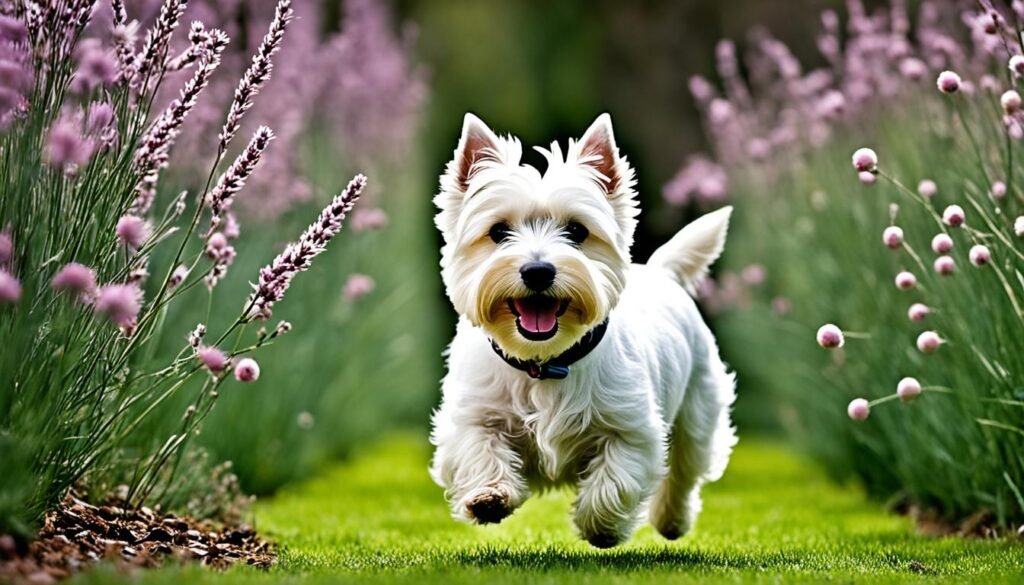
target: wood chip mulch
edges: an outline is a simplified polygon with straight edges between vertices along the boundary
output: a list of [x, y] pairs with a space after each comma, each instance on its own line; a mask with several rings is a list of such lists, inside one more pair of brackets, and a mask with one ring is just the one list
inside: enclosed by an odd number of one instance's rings
[[0, 582], [43, 584], [55, 582], [100, 561], [110, 562], [127, 570], [157, 566], [168, 560], [195, 561], [216, 568], [224, 568], [239, 562], [262, 568], [269, 568], [276, 558], [271, 545], [257, 536], [253, 529], [245, 525], [225, 526], [209, 521], [158, 513], [145, 507], [135, 510], [112, 505], [94, 506], [69, 495], [56, 510], [47, 514], [42, 528], [34, 541], [23, 543], [8, 535], [0, 535]]

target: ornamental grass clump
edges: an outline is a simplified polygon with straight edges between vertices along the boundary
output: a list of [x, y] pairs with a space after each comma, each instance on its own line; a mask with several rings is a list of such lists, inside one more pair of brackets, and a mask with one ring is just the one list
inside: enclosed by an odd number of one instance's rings
[[[744, 78], [734, 44], [723, 41], [718, 53], [721, 88], [704, 79], [691, 83], [716, 155], [708, 164], [725, 175], [737, 212], [724, 274], [750, 263], [764, 264], [767, 277], [734, 311], [716, 314], [720, 341], [749, 388], [769, 388], [770, 399], [738, 401], [740, 413], [775, 409], [778, 422], [840, 477], [856, 476], [878, 498], [906, 508], [925, 509], [935, 519], [954, 523], [969, 517], [989, 526], [1015, 530], [1024, 523], [1024, 245], [1024, 118], [1019, 100], [1024, 71], [1024, 44], [1017, 26], [1024, 22], [1024, 2], [1006, 11], [987, 2], [957, 4], [922, 1], [914, 18], [902, 0], [870, 12], [860, 0], [847, 1], [847, 20], [826, 11], [818, 44], [827, 65], [806, 71], [764, 30], [751, 37]], [[767, 158], [752, 155], [751, 147], [768, 141]], [[857, 342], [838, 347], [855, 336], [828, 323], [859, 331]], [[818, 107], [824, 101], [843, 104], [842, 110]], [[874, 183], [871, 189], [860, 188], [867, 175]]]
[[[256, 318], [266, 319], [296, 272], [306, 269], [337, 231], [366, 183], [360, 174], [296, 243], [282, 270], [238, 276], [256, 282], [257, 295], [215, 310], [238, 313], [224, 328], [167, 319], [168, 311], [181, 304], [212, 305], [212, 293], [237, 255], [238, 222], [229, 211], [275, 137], [270, 127], [258, 126], [246, 147], [232, 148], [245, 116], [273, 71], [272, 59], [294, 17], [290, 0], [279, 0], [250, 65], [238, 83], [199, 187], [182, 193], [162, 179], [189, 116], [201, 102], [230, 42], [226, 32], [197, 23], [183, 24], [187, 0], [165, 0], [151, 25], [136, 39], [137, 24], [118, 0], [109, 4], [110, 22], [91, 22], [101, 12], [92, 1], [70, 0], [63, 2], [2, 4], [0, 17], [0, 143], [0, 334], [6, 347], [0, 356], [0, 533], [29, 533], [43, 514], [74, 486], [99, 498], [104, 487], [124, 483], [123, 497], [131, 506], [161, 500], [178, 481], [186, 442], [197, 433], [222, 392], [245, 392], [238, 382], [252, 383], [260, 376], [260, 367], [248, 354], [277, 341], [292, 325], [281, 321], [271, 331], [249, 326]], [[166, 419], [168, 405], [186, 403], [175, 429], [159, 437], [139, 434], [155, 416]], [[271, 298], [258, 295], [264, 279], [272, 273]], [[176, 94], [163, 106], [153, 106], [160, 91]]]

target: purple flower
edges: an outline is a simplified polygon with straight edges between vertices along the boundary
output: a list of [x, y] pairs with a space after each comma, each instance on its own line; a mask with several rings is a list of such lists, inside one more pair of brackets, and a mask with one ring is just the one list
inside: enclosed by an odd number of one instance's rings
[[949, 254], [954, 246], [954, 241], [947, 233], [939, 233], [934, 236], [931, 242], [931, 247], [936, 254]]
[[249, 316], [263, 320], [269, 319], [274, 304], [282, 299], [295, 275], [310, 268], [312, 259], [324, 251], [328, 243], [340, 230], [344, 219], [359, 197], [366, 184], [366, 178], [360, 174], [353, 178], [344, 191], [334, 198], [330, 204], [323, 209], [317, 221], [310, 225], [295, 243], [289, 244], [283, 252], [275, 258], [273, 262], [260, 270], [258, 281], [254, 286], [254, 291], [249, 300]]
[[351, 274], [348, 278], [343, 288], [343, 296], [348, 300], [352, 302], [356, 301], [367, 295], [375, 289], [375, 282], [372, 277], [362, 274]]
[[216, 374], [224, 370], [228, 365], [228, 359], [222, 351], [214, 346], [200, 346], [196, 353], [199, 360], [209, 371]]
[[936, 195], [937, 191], [937, 186], [935, 182], [931, 180], [922, 180], [918, 186], [918, 192], [922, 197], [930, 198]]
[[141, 309], [143, 297], [141, 289], [136, 284], [111, 284], [100, 287], [93, 309], [99, 314], [105, 316], [120, 327], [129, 328], [133, 326]]
[[20, 299], [22, 290], [21, 285], [18, 279], [4, 269], [0, 268], [0, 303], [7, 304], [14, 304]]
[[119, 73], [115, 57], [111, 52], [103, 48], [98, 39], [88, 39], [79, 43], [76, 49], [77, 55], [78, 68], [71, 82], [71, 90], [76, 93], [88, 93], [101, 86], [107, 86], [113, 83]]
[[687, 204], [692, 198], [701, 203], [713, 203], [725, 199], [728, 191], [728, 179], [724, 168], [705, 157], [699, 155], [690, 157], [684, 166], [663, 188], [663, 197], [670, 204], [679, 206]]
[[746, 265], [740, 275], [742, 281], [749, 286], [758, 286], [764, 283], [766, 276], [766, 271], [763, 265], [758, 263]]
[[118, 221], [115, 229], [118, 239], [124, 244], [130, 248], [136, 250], [140, 249], [149, 237], [151, 229], [147, 221], [135, 215], [124, 215]]
[[867, 148], [860, 148], [852, 155], [852, 163], [855, 169], [860, 173], [872, 173], [877, 169], [878, 161], [878, 157], [874, 150]]
[[958, 205], [948, 205], [943, 212], [942, 219], [945, 224], [951, 227], [960, 227], [965, 221], [965, 211]]
[[260, 375], [260, 368], [257, 362], [251, 358], [242, 358], [237, 364], [234, 369], [234, 374], [237, 381], [245, 383], [250, 383], [256, 381]]
[[56, 120], [47, 133], [47, 140], [44, 152], [44, 157], [47, 163], [68, 173], [73, 173], [78, 167], [87, 163], [94, 153], [94, 141], [90, 138], [83, 136], [80, 123], [68, 115], [63, 115]]
[[51, 285], [55, 290], [64, 291], [75, 294], [80, 299], [86, 299], [95, 292], [96, 284], [96, 276], [94, 270], [79, 263], [72, 262], [63, 266], [52, 279]]
[[388, 216], [381, 208], [362, 208], [354, 210], [350, 221], [352, 230], [356, 232], [360, 232], [379, 229], [386, 225], [388, 221]]

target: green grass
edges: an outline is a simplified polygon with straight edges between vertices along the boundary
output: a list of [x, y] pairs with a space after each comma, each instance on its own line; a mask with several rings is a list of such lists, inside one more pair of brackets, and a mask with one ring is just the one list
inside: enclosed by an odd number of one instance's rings
[[[1024, 571], [1024, 546], [1013, 542], [930, 538], [916, 534], [910, 520], [886, 513], [854, 487], [837, 487], [814, 465], [775, 444], [750, 440], [742, 442], [724, 479], [706, 489], [705, 508], [695, 532], [674, 544], [664, 541], [646, 526], [626, 545], [606, 552], [594, 549], [576, 539], [569, 518], [570, 494], [561, 492], [536, 497], [499, 527], [473, 527], [450, 520], [440, 491], [425, 474], [429, 448], [421, 439], [404, 436], [390, 439], [353, 460], [258, 505], [255, 512], [258, 529], [281, 545], [280, 561], [268, 574], [243, 567], [221, 574], [195, 568], [169, 569], [140, 575], [142, 583], [332, 583], [336, 582], [497, 583], [631, 582], [712, 583], [797, 581], [819, 583], [827, 579], [842, 582], [1019, 582]], [[82, 577], [83, 583], [109, 583], [113, 576], [105, 570]]]

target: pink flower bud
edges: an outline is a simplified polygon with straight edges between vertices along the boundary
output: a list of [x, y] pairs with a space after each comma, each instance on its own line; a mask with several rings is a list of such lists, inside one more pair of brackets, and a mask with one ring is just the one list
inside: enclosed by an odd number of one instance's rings
[[213, 346], [202, 346], [198, 349], [196, 354], [201, 363], [211, 372], [216, 373], [223, 371], [228, 366], [228, 359], [222, 351]]
[[864, 185], [871, 185], [875, 183], [877, 178], [875, 174], [871, 172], [863, 171], [858, 173], [858, 178], [860, 182]]
[[955, 272], [956, 268], [955, 260], [950, 255], [943, 255], [936, 258], [933, 265], [935, 272], [943, 276], [947, 276], [951, 275]]
[[5, 303], [14, 304], [20, 299], [22, 291], [21, 285], [18, 279], [4, 269], [0, 268], [0, 305]]
[[0, 265], [3, 265], [10, 261], [13, 255], [13, 244], [10, 235], [4, 231], [0, 231]]
[[347, 300], [355, 302], [365, 296], [374, 290], [375, 286], [375, 282], [372, 277], [362, 274], [351, 274], [347, 280], [343, 288], [343, 295]]
[[898, 289], [903, 290], [908, 290], [914, 288], [917, 284], [917, 280], [915, 275], [908, 271], [900, 271], [895, 278], [895, 284]]
[[142, 218], [132, 215], [124, 215], [118, 221], [115, 230], [119, 240], [127, 246], [133, 249], [139, 249], [143, 245], [150, 235], [150, 228], [147, 222]]
[[913, 303], [908, 310], [908, 318], [912, 321], [921, 321], [925, 319], [930, 312], [930, 308], [922, 303]]
[[867, 148], [860, 148], [852, 155], [852, 163], [855, 169], [859, 172], [873, 172], [877, 169], [878, 159], [877, 155], [874, 150]]
[[247, 383], [256, 381], [260, 375], [260, 368], [257, 362], [251, 358], [244, 358], [238, 362], [234, 369], [234, 374], [237, 381]]
[[916, 343], [918, 349], [923, 353], [931, 353], [936, 351], [943, 341], [935, 331], [924, 331], [918, 337]]
[[860, 398], [856, 398], [849, 403], [847, 411], [848, 415], [852, 420], [859, 421], [864, 421], [869, 417], [870, 411], [870, 404], [866, 399]]
[[965, 221], [965, 211], [958, 205], [948, 205], [943, 212], [942, 220], [945, 224], [951, 227], [960, 227]]
[[816, 337], [818, 343], [822, 348], [831, 349], [841, 348], [845, 342], [844, 336], [841, 330], [835, 324], [825, 324], [818, 329]]
[[987, 246], [978, 244], [980, 245], [973, 245], [969, 251], [969, 259], [972, 264], [976, 266], [982, 266], [988, 264], [991, 259], [991, 252]]
[[133, 325], [141, 309], [143, 293], [137, 285], [131, 284], [112, 284], [103, 286], [99, 290], [93, 308], [97, 313], [105, 316], [120, 327], [129, 327]]
[[954, 242], [948, 234], [940, 233], [934, 236], [931, 242], [931, 247], [936, 254], [947, 254], [954, 248]]
[[1024, 76], [1024, 56], [1020, 55], [1013, 55], [1009, 60], [1008, 66], [1010, 71], [1014, 74], [1015, 77], [1019, 77]]
[[95, 271], [81, 264], [72, 262], [67, 264], [60, 269], [51, 281], [51, 285], [55, 290], [64, 291], [78, 295], [80, 299], [85, 295], [90, 295], [95, 291], [96, 285], [96, 280]]
[[931, 180], [925, 180], [921, 181], [918, 186], [918, 192], [922, 197], [930, 198], [936, 195], [937, 191], [937, 186], [935, 182]]
[[1004, 111], [1008, 114], [1014, 114], [1020, 110], [1022, 102], [1020, 94], [1014, 90], [1008, 90], [1001, 95], [1000, 102]]
[[953, 94], [960, 90], [962, 83], [961, 77], [954, 72], [946, 70], [940, 73], [936, 83], [939, 90], [944, 93], [949, 94]]
[[922, 393], [922, 388], [918, 380], [912, 377], [904, 377], [899, 382], [897, 386], [897, 394], [902, 402], [910, 401], [918, 397]]
[[1007, 187], [1005, 183], [1001, 181], [996, 181], [998, 182], [993, 183], [990, 189], [990, 195], [995, 199], [1000, 200], [1004, 198], [1007, 192]]
[[903, 242], [904, 232], [899, 226], [888, 226], [883, 233], [883, 241], [885, 245], [891, 249], [895, 250], [900, 248]]

